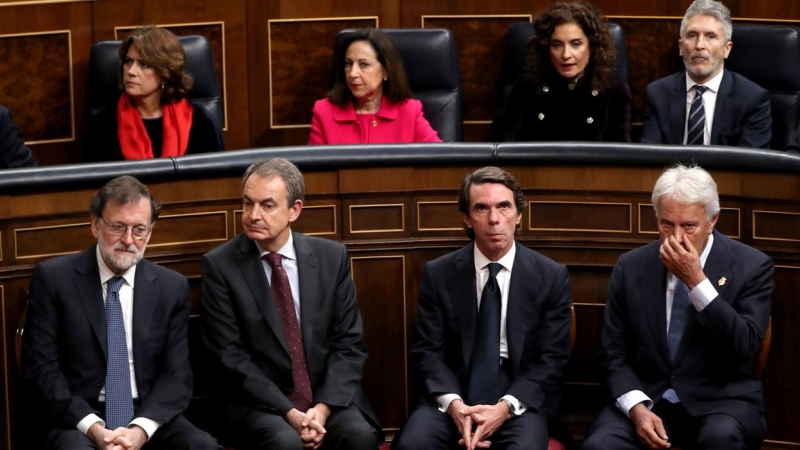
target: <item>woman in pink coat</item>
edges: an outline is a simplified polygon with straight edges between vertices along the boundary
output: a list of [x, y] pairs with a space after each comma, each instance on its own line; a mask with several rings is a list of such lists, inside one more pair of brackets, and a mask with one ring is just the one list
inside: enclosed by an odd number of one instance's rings
[[363, 29], [345, 36], [336, 52], [336, 69], [334, 86], [326, 98], [315, 103], [309, 141], [309, 145], [337, 144], [432, 142], [442, 142], [423, 115], [421, 102], [412, 98], [400, 55], [389, 37], [378, 29]]

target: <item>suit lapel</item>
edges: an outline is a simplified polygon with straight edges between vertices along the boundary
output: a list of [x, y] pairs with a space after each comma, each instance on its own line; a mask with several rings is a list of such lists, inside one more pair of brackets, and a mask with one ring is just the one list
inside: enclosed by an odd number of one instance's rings
[[462, 348], [465, 367], [469, 367], [478, 311], [477, 306], [476, 279], [472, 244], [461, 249], [454, 259], [453, 263], [454, 267], [451, 275], [447, 282], [447, 288], [458, 322], [461, 333]]
[[318, 309], [319, 303], [318, 287], [319, 277], [319, 263], [317, 258], [313, 254], [313, 250], [306, 241], [304, 236], [293, 232], [294, 245], [297, 257], [298, 277], [302, 281], [299, 294], [300, 300], [301, 331], [303, 342], [303, 346], [308, 355], [309, 345], [313, 337], [313, 326], [315, 314]]
[[96, 256], [96, 245], [82, 253], [82, 259], [74, 268], [76, 275], [73, 280], [73, 284], [88, 319], [90, 325], [101, 347], [105, 357], [107, 357], [107, 329], [105, 315], [105, 307]]
[[676, 75], [673, 86], [676, 93], [668, 98], [670, 112], [669, 116], [671, 120], [670, 124], [671, 130], [665, 135], [674, 139], [666, 144], [682, 145], [685, 133], [686, 115], [686, 83], [685, 72], [681, 72]]
[[727, 114], [727, 110], [733, 85], [732, 75], [727, 70], [723, 70], [723, 74], [716, 100], [715, 110], [711, 133], [710, 144], [719, 144], [721, 131], [724, 127]]
[[637, 283], [642, 294], [643, 309], [646, 315], [648, 327], [651, 332], [653, 341], [658, 352], [662, 357], [658, 359], [664, 364], [664, 368], [668, 367], [671, 360], [666, 340], [666, 269], [658, 256], [659, 245], [652, 245], [650, 254], [646, 255], [644, 264], [639, 272]]
[[261, 311], [268, 325], [288, 356], [288, 348], [285, 339], [279, 315], [273, 299], [270, 287], [255, 243], [244, 234], [240, 234], [239, 238], [241, 242], [239, 247], [240, 257], [239, 267], [256, 304]]
[[540, 288], [543, 284], [540, 274], [535, 266], [535, 260], [531, 257], [524, 257], [524, 247], [518, 244], [510, 281], [506, 319], [507, 346], [512, 368], [519, 368], [525, 339], [531, 326], [535, 323], [533, 319], [536, 315], [542, 300], [541, 296], [545, 293]]
[[[146, 342], [148, 341], [155, 307], [160, 301], [159, 297], [160, 291], [155, 285], [157, 278], [154, 272], [147, 261], [143, 260], [137, 265], [134, 283], [133, 297], [132, 344], [134, 357], [134, 361], [143, 361], [147, 358], [143, 351], [147, 348]], [[141, 379], [138, 373], [143, 368], [143, 364], [135, 364], [135, 370], [137, 373], [137, 380]]]

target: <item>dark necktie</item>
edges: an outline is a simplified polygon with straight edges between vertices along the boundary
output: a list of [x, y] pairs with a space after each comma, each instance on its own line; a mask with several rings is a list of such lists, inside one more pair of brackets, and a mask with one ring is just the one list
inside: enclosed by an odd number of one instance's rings
[[[682, 281], [678, 280], [674, 291], [670, 323], [667, 338], [667, 342], [671, 360], [674, 360], [680, 343], [681, 338], [690, 316], [690, 308], [692, 308], [689, 298], [687, 285]], [[661, 396], [672, 403], [676, 403], [680, 401], [675, 391], [670, 388]]]
[[687, 127], [687, 145], [704, 145], [705, 120], [705, 110], [702, 97], [703, 93], [708, 89], [704, 86], [700, 85], [694, 85], [695, 96], [690, 107], [689, 116]]
[[106, 312], [108, 353], [105, 389], [105, 418], [107, 428], [111, 430], [128, 425], [133, 418], [134, 412], [128, 354], [122, 309], [119, 297], [119, 291], [125, 280], [121, 277], [114, 277], [107, 282]]
[[294, 389], [287, 397], [300, 412], [306, 412], [311, 405], [312, 397], [312, 392], [305, 359], [303, 344], [287, 273], [283, 267], [280, 253], [267, 253], [264, 258], [272, 268], [271, 281], [271, 289], [274, 301], [280, 317], [286, 342], [291, 358]]
[[494, 405], [499, 398], [497, 392], [500, 362], [500, 330], [501, 308], [501, 293], [496, 277], [502, 267], [499, 263], [490, 263], [488, 267], [489, 271], [489, 278], [485, 284], [482, 293], [471, 360], [469, 384], [467, 392], [467, 403], [471, 405]]

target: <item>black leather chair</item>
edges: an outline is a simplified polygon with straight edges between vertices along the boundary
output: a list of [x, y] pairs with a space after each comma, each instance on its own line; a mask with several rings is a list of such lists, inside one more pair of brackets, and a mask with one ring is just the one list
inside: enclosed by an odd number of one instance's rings
[[[534, 31], [532, 22], [520, 22], [511, 25], [507, 32], [503, 59], [501, 71], [500, 104], [504, 106], [518, 77], [523, 73], [525, 66], [528, 51], [527, 44]], [[629, 67], [624, 32], [620, 25], [615, 23], [609, 23], [612, 40], [617, 50], [614, 78], [620, 82], [629, 83]]]
[[[220, 130], [224, 127], [223, 118], [222, 100], [214, 66], [214, 62], [209, 44], [203, 36], [179, 36], [178, 38], [186, 53], [185, 71], [193, 77], [194, 83], [187, 97], [192, 105], [205, 107], [217, 123]], [[98, 42], [92, 45], [89, 61], [89, 70], [87, 90], [87, 123], [91, 123], [92, 119], [107, 107], [114, 105], [119, 96], [119, 84], [118, 80], [119, 64], [119, 58], [118, 51], [121, 41], [114, 40]]]
[[[455, 39], [448, 29], [381, 29], [391, 37], [402, 57], [404, 66], [413, 96], [422, 102], [424, 115], [443, 142], [459, 142], [462, 138], [462, 93], [461, 76], [457, 58]], [[345, 34], [353, 32], [352, 28], [338, 32], [335, 43], [337, 48]]]
[[729, 57], [725, 63], [725, 68], [740, 74], [751, 80], [770, 92], [772, 116], [772, 134], [771, 149], [785, 149], [791, 135], [800, 126], [800, 29], [786, 26], [756, 25], [734, 25], [732, 39], [734, 45]]

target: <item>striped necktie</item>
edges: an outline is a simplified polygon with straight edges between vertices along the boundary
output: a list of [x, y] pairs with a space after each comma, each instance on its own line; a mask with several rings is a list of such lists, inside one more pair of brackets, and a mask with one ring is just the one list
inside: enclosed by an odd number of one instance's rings
[[708, 89], [704, 86], [700, 85], [694, 85], [695, 96], [690, 107], [687, 129], [687, 145], [704, 145], [705, 120], [705, 110], [702, 95]]

